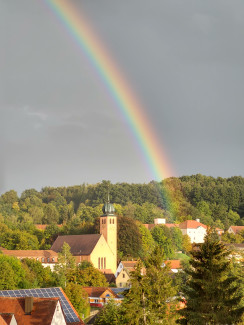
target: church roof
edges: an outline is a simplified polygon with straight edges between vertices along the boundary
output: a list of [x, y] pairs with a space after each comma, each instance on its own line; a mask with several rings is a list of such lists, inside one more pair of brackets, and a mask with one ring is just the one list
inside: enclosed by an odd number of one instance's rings
[[65, 241], [70, 247], [70, 251], [74, 256], [81, 255], [90, 255], [98, 242], [102, 235], [100, 234], [88, 234], [84, 235], [74, 235], [58, 236], [50, 249], [56, 252], [61, 252], [62, 247]]

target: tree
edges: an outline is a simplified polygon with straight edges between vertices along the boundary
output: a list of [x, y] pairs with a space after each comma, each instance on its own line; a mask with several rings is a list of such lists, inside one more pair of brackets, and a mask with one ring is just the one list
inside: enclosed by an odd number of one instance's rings
[[155, 247], [155, 243], [151, 233], [144, 225], [138, 222], [138, 228], [141, 234], [142, 240], [142, 253], [143, 257], [145, 257], [149, 254], [150, 254], [154, 247]]
[[172, 227], [171, 229], [170, 227], [170, 232], [171, 236], [174, 249], [175, 250], [182, 250], [183, 235], [182, 234], [181, 230], [177, 227]]
[[240, 319], [244, 311], [244, 307], [240, 307], [239, 305], [243, 297], [238, 290], [237, 277], [230, 274], [230, 267], [231, 263], [227, 258], [229, 252], [222, 243], [219, 242], [216, 238], [214, 230], [209, 228], [205, 237], [204, 244], [196, 244], [191, 252], [191, 257], [190, 261], [191, 268], [184, 271], [191, 276], [185, 287], [183, 287], [183, 291], [187, 303], [186, 307], [180, 312], [184, 317], [180, 322], [193, 325], [218, 324], [236, 324]]
[[102, 273], [92, 265], [86, 264], [88, 265], [86, 265], [82, 263], [81, 267], [79, 266], [76, 268], [70, 271], [67, 277], [69, 282], [74, 282], [79, 284], [83, 286], [90, 286], [99, 287], [108, 286], [108, 284], [105, 277], [103, 273]]
[[131, 272], [131, 288], [126, 297], [123, 303], [124, 317], [124, 323], [130, 325], [136, 325], [141, 324], [143, 325], [170, 324], [170, 320], [172, 316], [171, 310], [172, 311], [174, 303], [171, 299], [175, 296], [175, 291], [172, 285], [172, 281], [169, 275], [169, 268], [166, 266], [162, 268], [163, 260], [161, 247], [157, 246], [145, 263], [146, 269], [146, 273], [144, 276], [141, 271], [143, 266], [141, 261], [139, 260], [135, 268], [135, 271]]
[[50, 224], [55, 223], [57, 224], [59, 220], [59, 214], [57, 209], [56, 206], [51, 203], [49, 203], [44, 206], [44, 215], [43, 220], [42, 220], [44, 224]]
[[40, 262], [33, 259], [30, 259], [26, 258], [22, 260], [21, 259], [22, 267], [25, 271], [24, 287], [27, 288], [32, 288], [41, 287], [43, 288], [52, 286], [56, 285], [55, 278], [53, 273], [50, 268], [51, 267], [42, 267], [44, 266]]
[[123, 323], [122, 320], [121, 306], [117, 305], [114, 300], [110, 299], [108, 302], [103, 308], [101, 312], [95, 320], [95, 325], [119, 325]]
[[75, 283], [69, 282], [71, 283], [68, 283], [65, 289], [65, 292], [72, 304], [82, 319], [84, 319], [89, 316], [90, 311], [90, 307], [88, 299], [88, 295], [84, 290], [81, 285]]
[[25, 277], [25, 272], [23, 268], [22, 267], [21, 263], [17, 258], [10, 256], [0, 255], [0, 289], [2, 290], [6, 290], [19, 288], [23, 288], [23, 281]]
[[189, 236], [187, 235], [183, 235], [182, 238], [182, 248], [185, 253], [189, 253], [187, 252], [191, 251], [192, 247], [191, 241]]
[[55, 224], [50, 224], [52, 225], [48, 225], [44, 231], [44, 239], [45, 243], [43, 248], [45, 249], [49, 249], [57, 237], [60, 232], [60, 228]]
[[152, 236], [154, 240], [163, 250], [166, 258], [169, 258], [173, 256], [174, 252], [174, 247], [172, 241], [170, 230], [165, 226], [164, 225], [160, 225], [153, 228], [151, 231]]
[[118, 217], [118, 250], [123, 256], [136, 257], [140, 256], [140, 255], [142, 251], [142, 237], [135, 220], [132, 219], [128, 217]]
[[71, 271], [75, 270], [76, 266], [75, 258], [73, 256], [70, 251], [70, 247], [65, 241], [59, 254], [58, 252], [58, 263], [55, 265], [54, 270], [58, 273], [59, 279], [61, 286], [65, 288], [67, 283], [67, 276]]

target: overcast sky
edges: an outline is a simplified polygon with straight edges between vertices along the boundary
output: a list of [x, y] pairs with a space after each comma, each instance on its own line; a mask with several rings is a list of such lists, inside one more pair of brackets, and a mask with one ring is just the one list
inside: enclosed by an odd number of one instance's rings
[[[244, 0], [183, 0], [69, 0], [86, 18], [130, 84], [132, 90], [140, 100], [150, 123], [153, 127], [160, 143], [164, 145], [174, 176], [190, 175], [199, 173], [216, 177], [244, 176]], [[70, 186], [85, 183], [97, 183], [105, 179], [115, 182], [145, 183], [152, 179], [128, 127], [121, 119], [118, 109], [109, 97], [101, 81], [83, 54], [42, 0], [0, 0], [0, 147], [1, 151], [0, 168], [0, 194], [11, 189], [21, 192], [29, 188], [40, 189], [45, 186]]]

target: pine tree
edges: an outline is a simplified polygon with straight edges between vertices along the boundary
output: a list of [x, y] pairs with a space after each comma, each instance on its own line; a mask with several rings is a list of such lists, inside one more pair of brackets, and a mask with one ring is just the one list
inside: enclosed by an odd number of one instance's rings
[[216, 238], [214, 230], [208, 229], [205, 239], [204, 244], [196, 244], [191, 252], [192, 256], [190, 262], [191, 268], [185, 271], [190, 277], [183, 290], [186, 301], [186, 308], [179, 312], [184, 316], [180, 323], [194, 325], [219, 324], [235, 324], [240, 320], [244, 310], [240, 305], [241, 299], [243, 298], [238, 290], [237, 277], [230, 274], [230, 262], [228, 259], [229, 252], [221, 242]]
[[162, 267], [163, 262], [163, 258], [160, 247], [156, 247], [145, 263], [146, 269], [146, 274], [142, 274], [143, 265], [141, 261], [138, 262], [134, 272], [131, 272], [131, 289], [127, 295], [122, 307], [123, 307], [125, 313], [124, 317], [125, 317], [124, 323], [130, 325], [142, 325], [170, 324], [171, 310], [174, 304], [172, 299], [175, 295], [175, 291], [171, 284], [172, 282], [169, 274], [169, 270], [168, 266]]

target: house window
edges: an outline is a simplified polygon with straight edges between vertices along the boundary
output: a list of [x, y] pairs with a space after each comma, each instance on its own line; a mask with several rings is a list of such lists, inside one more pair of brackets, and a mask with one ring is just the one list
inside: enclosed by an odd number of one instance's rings
[[50, 258], [47, 258], [47, 262], [49, 263], [50, 262]]
[[125, 278], [125, 274], [123, 274], [123, 278]]
[[94, 299], [94, 303], [98, 303], [98, 299]]
[[55, 262], [55, 258], [52, 258], [52, 262]]
[[45, 262], [45, 258], [42, 258], [42, 262], [44, 263]]

